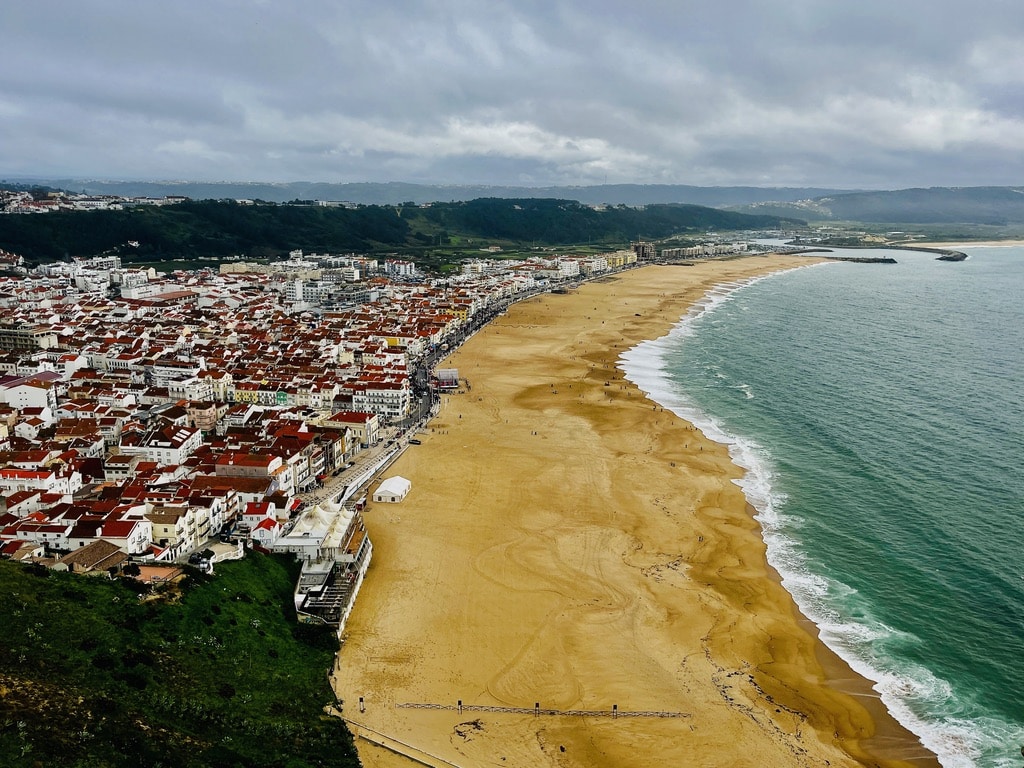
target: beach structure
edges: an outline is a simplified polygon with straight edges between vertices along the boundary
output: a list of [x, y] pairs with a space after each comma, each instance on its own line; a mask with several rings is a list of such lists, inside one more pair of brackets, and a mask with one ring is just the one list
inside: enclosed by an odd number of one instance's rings
[[438, 387], [443, 390], [449, 390], [458, 389], [459, 385], [459, 376], [457, 368], [446, 368], [442, 369], [437, 369], [435, 375]]
[[403, 501], [411, 489], [411, 481], [401, 476], [394, 476], [384, 480], [374, 493], [373, 498], [374, 502], [397, 503]]
[[361, 514], [354, 506], [326, 503], [315, 506], [301, 516], [287, 535], [279, 537], [273, 546], [274, 551], [291, 553], [301, 560], [302, 566], [294, 597], [298, 621], [305, 623], [322, 623], [334, 627], [340, 635], [348, 618], [372, 556], [372, 548]]

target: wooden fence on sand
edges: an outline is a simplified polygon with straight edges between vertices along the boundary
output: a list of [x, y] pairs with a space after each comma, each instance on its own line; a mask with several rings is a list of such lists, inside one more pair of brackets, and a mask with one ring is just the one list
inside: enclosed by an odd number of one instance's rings
[[546, 708], [541, 708], [539, 702], [532, 708], [463, 704], [461, 700], [457, 704], [421, 703], [398, 703], [395, 707], [402, 708], [446, 710], [477, 712], [490, 712], [520, 714], [539, 716], [596, 717], [669, 718], [690, 717], [688, 713], [669, 711], [645, 711], [619, 710], [616, 704], [609, 710], [562, 710]]

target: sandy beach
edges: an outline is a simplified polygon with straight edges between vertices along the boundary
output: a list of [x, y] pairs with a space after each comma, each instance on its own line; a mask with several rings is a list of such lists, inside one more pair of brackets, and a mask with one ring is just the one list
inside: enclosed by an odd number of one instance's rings
[[916, 242], [912, 245], [933, 248], [945, 248], [960, 249], [974, 247], [1016, 247], [1024, 245], [1024, 240], [1016, 239], [1009, 239], [1005, 240], [972, 241], [928, 242]]
[[[692, 426], [652, 403], [616, 370], [617, 356], [636, 343], [665, 335], [693, 303], [715, 284], [810, 263], [806, 257], [761, 256], [686, 266], [650, 266], [589, 283], [566, 295], [544, 295], [516, 305], [463, 346], [445, 363], [469, 380], [470, 389], [446, 396], [440, 414], [390, 472], [412, 480], [412, 491], [402, 504], [370, 504], [365, 515], [375, 555], [345, 632], [334, 683], [354, 732], [389, 745], [383, 748], [357, 737], [362, 763], [372, 768], [426, 765], [546, 767], [707, 766], [935, 766], [938, 762], [889, 717], [868, 684], [825, 648], [768, 566], [760, 531], [735, 480], [740, 474], [724, 447], [706, 440]], [[530, 709], [668, 713], [672, 717], [617, 717], [468, 710], [466, 705]], [[455, 705], [461, 699], [464, 710], [405, 708], [408, 703]]]

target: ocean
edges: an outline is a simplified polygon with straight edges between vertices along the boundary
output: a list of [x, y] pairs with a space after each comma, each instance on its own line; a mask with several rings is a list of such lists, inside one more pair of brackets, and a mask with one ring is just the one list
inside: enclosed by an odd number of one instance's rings
[[875, 685], [888, 709], [950, 768], [1021, 766], [1024, 741], [1024, 346], [1024, 247], [965, 246], [966, 262], [940, 262], [931, 254], [880, 250], [847, 252], [855, 257], [894, 256], [898, 264], [832, 263], [801, 268], [714, 289], [665, 337], [642, 344], [623, 355], [621, 365], [627, 377], [656, 400], [725, 445], [746, 474], [740, 483], [759, 516], [771, 563], [805, 615], [816, 623], [825, 642]]

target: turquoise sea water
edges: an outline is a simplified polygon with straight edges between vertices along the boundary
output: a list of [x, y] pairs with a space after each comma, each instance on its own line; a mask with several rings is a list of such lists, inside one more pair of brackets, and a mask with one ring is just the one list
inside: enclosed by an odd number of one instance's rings
[[970, 258], [961, 263], [937, 262], [932, 255], [886, 251], [853, 252], [857, 256], [896, 256], [898, 265], [838, 263], [796, 269], [746, 283], [721, 285], [667, 336], [641, 345], [622, 356], [625, 374], [655, 399], [728, 446], [735, 461], [747, 470], [741, 485], [759, 514], [771, 561], [804, 613], [817, 623], [824, 640], [876, 686], [890, 711], [940, 757], [943, 766], [1021, 766], [1024, 737], [1024, 391], [1024, 247], [964, 247]]

